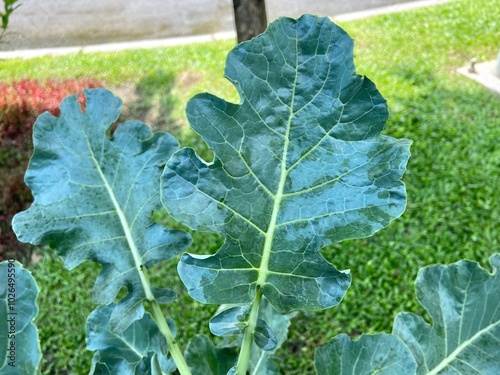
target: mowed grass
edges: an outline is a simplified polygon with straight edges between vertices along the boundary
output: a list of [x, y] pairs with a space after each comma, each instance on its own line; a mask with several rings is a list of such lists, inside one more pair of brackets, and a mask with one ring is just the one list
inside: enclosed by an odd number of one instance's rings
[[[404, 179], [408, 192], [407, 212], [386, 229], [367, 239], [346, 241], [329, 247], [322, 252], [338, 269], [351, 269], [353, 283], [344, 300], [338, 307], [320, 312], [300, 313], [294, 318], [288, 340], [278, 354], [283, 374], [313, 374], [314, 349], [343, 331], [354, 337], [363, 332], [390, 332], [393, 319], [398, 312], [409, 311], [426, 315], [416, 300], [413, 286], [419, 267], [437, 263], [450, 263], [465, 258], [478, 261], [489, 269], [488, 258], [499, 250], [500, 192], [500, 98], [458, 74], [456, 69], [467, 64], [472, 57], [480, 61], [493, 60], [498, 52], [500, 36], [500, 9], [494, 2], [486, 0], [463, 0], [435, 7], [350, 22], [341, 22], [341, 26], [355, 39], [355, 60], [358, 71], [373, 80], [388, 102], [391, 116], [384, 134], [413, 139], [412, 154]], [[131, 85], [163, 104], [174, 128], [182, 143], [192, 146], [208, 157], [209, 153], [200, 140], [187, 130], [187, 123], [183, 112], [187, 99], [197, 92], [207, 91], [234, 101], [238, 101], [234, 88], [222, 78], [225, 56], [234, 44], [229, 41], [152, 50], [96, 54], [77, 54], [63, 57], [0, 61], [0, 80], [11, 80], [29, 77], [42, 79], [55, 78], [95, 77], [104, 80], [111, 87]], [[86, 263], [72, 271], [65, 270], [61, 261], [45, 250], [46, 257], [31, 269], [41, 288], [39, 328], [44, 355], [44, 374], [88, 374], [92, 353], [85, 351], [85, 318], [94, 307], [89, 295], [99, 267]], [[174, 262], [158, 267], [154, 282], [158, 285], [168, 285], [179, 293], [179, 301], [164, 308], [165, 312], [177, 322], [179, 343], [184, 347], [196, 333], [208, 333], [207, 323], [217, 306], [204, 306], [191, 300], [178, 280]], [[214, 253], [223, 242], [217, 235], [195, 232], [190, 253]], [[161, 212], [155, 219], [177, 225]], [[187, 85], [185, 77], [195, 77]]]

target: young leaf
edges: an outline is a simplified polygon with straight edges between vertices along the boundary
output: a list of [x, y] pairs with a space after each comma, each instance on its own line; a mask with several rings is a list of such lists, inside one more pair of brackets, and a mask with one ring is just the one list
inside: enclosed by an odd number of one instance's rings
[[249, 310], [248, 306], [234, 306], [222, 311], [216, 315], [210, 320], [209, 324], [210, 330], [214, 335], [221, 336], [226, 336], [237, 335], [243, 332], [247, 325], [246, 321]]
[[[242, 334], [247, 327], [248, 316], [250, 312], [249, 306], [234, 306], [236, 307], [231, 307], [219, 313], [211, 319], [209, 324], [211, 332], [215, 335], [220, 336], [232, 336]], [[258, 346], [264, 350], [268, 351], [273, 349], [276, 347], [277, 341], [272, 330], [263, 319], [258, 319], [255, 329], [255, 341]]]
[[111, 331], [109, 327], [110, 319], [114, 305], [99, 307], [91, 313], [87, 321], [87, 349], [98, 351], [94, 356], [91, 374], [107, 373], [112, 374], [150, 374], [155, 367], [161, 368], [164, 373], [172, 372], [175, 368], [165, 356], [167, 349], [165, 340], [149, 313], [145, 313], [141, 319], [135, 321], [124, 331], [119, 333]]
[[277, 340], [273, 332], [264, 320], [258, 318], [254, 333], [254, 340], [258, 347], [264, 351], [269, 351], [275, 349], [277, 345]]
[[227, 57], [225, 76], [237, 87], [241, 100], [239, 104], [229, 103], [210, 94], [199, 94], [188, 102], [187, 114], [191, 127], [203, 137], [216, 154], [213, 163], [204, 162], [191, 149], [184, 149], [174, 154], [167, 164], [163, 177], [163, 203], [174, 217], [194, 229], [218, 232], [226, 239], [222, 248], [211, 257], [184, 254], [177, 269], [191, 296], [204, 303], [250, 304], [255, 299], [258, 287], [280, 314], [297, 309], [312, 310], [328, 308], [340, 302], [350, 284], [349, 272], [340, 272], [318, 252], [323, 246], [347, 239], [368, 236], [386, 226], [403, 212], [405, 205], [405, 188], [400, 180], [408, 158], [410, 142], [380, 135], [388, 116], [386, 102], [371, 81], [355, 74], [351, 38], [328, 19], [306, 15], [297, 20], [281, 18], [271, 24], [265, 33], [234, 48]]
[[468, 261], [460, 261], [449, 266], [435, 265], [420, 269], [416, 282], [417, 297], [429, 314], [433, 321], [433, 325], [429, 325], [423, 318], [410, 313], [401, 313], [396, 317], [392, 335], [383, 334], [362, 336], [358, 341], [352, 342], [344, 334], [334, 338], [326, 347], [317, 350], [316, 365], [319, 374], [366, 374], [379, 373], [389, 375], [406, 374], [431, 375], [444, 374], [473, 375], [500, 374], [500, 293], [500, 279], [498, 271], [500, 267], [500, 254], [496, 254], [489, 259], [494, 271], [491, 275], [476, 262]]
[[[251, 355], [249, 363], [249, 370], [251, 374], [279, 374], [279, 368], [270, 357], [279, 349], [286, 339], [291, 318], [293, 317], [294, 313], [287, 315], [279, 314], [264, 297], [260, 306], [255, 332], [255, 345], [252, 346]], [[221, 306], [222, 311], [216, 314], [210, 321], [210, 329], [213, 334], [220, 336], [234, 336], [225, 341], [228, 343], [241, 343], [243, 333], [247, 326], [249, 310], [249, 306], [241, 306], [227, 307]], [[260, 334], [264, 331], [264, 335]]]
[[111, 128], [119, 116], [122, 101], [104, 89], [84, 90], [86, 101], [86, 110], [82, 111], [76, 95], [66, 98], [60, 106], [61, 116], [57, 118], [45, 113], [38, 118], [34, 128], [34, 153], [24, 179], [34, 194], [34, 202], [30, 208], [14, 217], [13, 227], [20, 240], [34, 244], [49, 244], [64, 260], [67, 268], [72, 269], [87, 259], [101, 263], [103, 267], [94, 287], [93, 294], [96, 303], [109, 304], [113, 302], [120, 288], [126, 287], [129, 294], [117, 305], [118, 313], [112, 315], [111, 323], [112, 329], [123, 330], [144, 314], [143, 299], [153, 300], [156, 296], [160, 300], [171, 299], [172, 292], [152, 289], [141, 267], [150, 267], [158, 262], [171, 259], [188, 245], [190, 237], [184, 232], [168, 230], [151, 222], [150, 217], [152, 211], [161, 208], [158, 186], [161, 171], [161, 167], [178, 147], [177, 141], [168, 134], [152, 134], [147, 126], [137, 121], [121, 123], [111, 135]]
[[38, 339], [38, 331], [33, 322], [38, 313], [37, 299], [39, 290], [36, 282], [29, 271], [23, 268], [20, 263], [12, 261], [5, 261], [0, 263], [0, 373], [4, 375], [34, 374], [38, 373], [41, 356], [41, 351]]

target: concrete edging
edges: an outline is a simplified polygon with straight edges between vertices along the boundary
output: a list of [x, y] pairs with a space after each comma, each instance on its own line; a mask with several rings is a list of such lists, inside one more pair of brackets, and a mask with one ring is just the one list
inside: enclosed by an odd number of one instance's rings
[[[139, 49], [165, 47], [221, 40], [236, 39], [236, 32], [221, 32], [219, 33], [182, 37], [115, 43], [82, 46], [50, 48], [8, 51], [0, 51], [0, 59], [8, 59], [21, 58], [28, 59], [47, 55], [56, 56], [82, 52], [105, 52], [126, 50], [133, 49]], [[447, 3], [455, 0], [420, 0], [411, 2], [382, 7], [339, 15], [331, 18], [335, 21], [348, 21], [366, 18], [384, 14], [400, 12]]]
[[495, 68], [496, 60], [491, 61], [483, 62], [482, 63], [472, 64], [467, 67], [463, 67], [458, 69], [458, 73], [481, 84], [486, 88], [495, 93], [500, 95], [500, 77], [497, 77], [494, 73]]

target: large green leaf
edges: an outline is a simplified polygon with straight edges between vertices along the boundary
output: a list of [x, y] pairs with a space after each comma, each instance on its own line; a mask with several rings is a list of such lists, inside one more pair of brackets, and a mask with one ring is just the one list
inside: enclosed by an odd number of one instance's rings
[[39, 364], [41, 359], [41, 353], [37, 329], [33, 322], [38, 313], [38, 306], [36, 301], [39, 290], [37, 284], [29, 271], [23, 268], [20, 263], [13, 261], [5, 261], [0, 263], [0, 373], [4, 375], [25, 375], [38, 373]]
[[495, 271], [491, 275], [476, 262], [462, 261], [447, 266], [435, 265], [421, 269], [417, 277], [416, 286], [417, 296], [433, 321], [433, 325], [429, 325], [423, 318], [410, 313], [401, 313], [396, 317], [392, 335], [381, 334], [370, 336], [362, 336], [359, 341], [352, 342], [346, 335], [337, 336], [324, 348], [318, 349], [316, 356], [316, 366], [319, 374], [374, 374], [397, 375], [401, 374], [436, 375], [495, 375], [500, 373], [500, 279], [498, 271], [500, 267], [500, 254], [495, 254], [490, 261]]
[[95, 301], [101, 304], [111, 304], [122, 287], [128, 288], [128, 294], [117, 306], [111, 318], [111, 324], [114, 329], [122, 330], [144, 314], [143, 299], [169, 301], [175, 296], [171, 291], [151, 288], [141, 268], [142, 264], [149, 267], [160, 261], [169, 260], [184, 249], [189, 242], [189, 237], [184, 232], [168, 230], [151, 222], [150, 217], [152, 211], [161, 208], [158, 185], [163, 164], [178, 147], [177, 141], [170, 135], [157, 133], [153, 135], [147, 126], [137, 121], [122, 123], [111, 135], [111, 128], [118, 118], [121, 107], [121, 100], [105, 89], [84, 90], [86, 101], [86, 110], [82, 111], [76, 95], [66, 98], [60, 106], [61, 116], [57, 118], [47, 113], [40, 116], [34, 127], [34, 153], [24, 179], [34, 194], [34, 202], [30, 208], [14, 217], [13, 228], [21, 241], [37, 244], [48, 244], [63, 257], [67, 268], [72, 269], [87, 259], [101, 263], [103, 267], [94, 287], [93, 294]]
[[400, 180], [408, 158], [410, 142], [380, 135], [388, 116], [386, 102], [370, 80], [355, 74], [351, 38], [330, 20], [306, 15], [297, 20], [281, 18], [271, 24], [265, 33], [234, 48], [228, 55], [225, 74], [238, 90], [242, 102], [234, 105], [207, 93], [195, 96], [187, 105], [187, 115], [192, 128], [202, 136], [215, 153], [213, 164], [203, 161], [189, 148], [172, 155], [163, 175], [162, 201], [174, 217], [194, 229], [218, 232], [226, 239], [223, 247], [211, 257], [184, 254], [178, 268], [180, 275], [192, 297], [204, 303], [248, 304], [254, 300], [257, 288], [262, 288], [264, 295], [281, 314], [296, 309], [321, 309], [331, 307], [340, 301], [350, 284], [349, 272], [340, 272], [318, 252], [322, 247], [333, 242], [368, 236], [386, 226], [403, 212], [406, 198], [404, 185]]

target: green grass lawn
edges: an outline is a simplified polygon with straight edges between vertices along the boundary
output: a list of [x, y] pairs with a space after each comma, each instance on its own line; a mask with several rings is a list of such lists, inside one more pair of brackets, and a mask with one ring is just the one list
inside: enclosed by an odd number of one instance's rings
[[[299, 313], [293, 322], [289, 339], [278, 353], [283, 374], [313, 374], [314, 348], [342, 332], [355, 336], [363, 332], [390, 331], [394, 314], [405, 310], [425, 314], [415, 299], [413, 282], [420, 267], [435, 263], [449, 263], [464, 258], [476, 260], [487, 266], [488, 257], [499, 249], [500, 189], [500, 98], [456, 73], [457, 68], [466, 65], [473, 56], [479, 61], [494, 60], [500, 47], [500, 8], [490, 0], [462, 0], [435, 7], [341, 24], [355, 40], [355, 51], [357, 71], [373, 80], [388, 101], [391, 115], [385, 134], [413, 139], [412, 156], [404, 178], [408, 191], [408, 201], [406, 213], [383, 231], [368, 239], [348, 241], [331, 246], [323, 251], [323, 255], [340, 269], [351, 269], [353, 283], [345, 299], [338, 307], [316, 313]], [[75, 54], [62, 57], [46, 57], [29, 60], [0, 60], [0, 80], [7, 81], [28, 77], [42, 79], [91, 77], [103, 80], [112, 88], [131, 87], [139, 93], [139, 99], [125, 104], [131, 115], [155, 106], [160, 114], [169, 118], [160, 124], [162, 128], [173, 131], [184, 143], [207, 155], [208, 150], [187, 128], [184, 110], [187, 99], [199, 91], [208, 91], [232, 100], [237, 100], [235, 89], [222, 77], [225, 57], [234, 43], [227, 41], [160, 49], [93, 54]], [[86, 317], [94, 307], [89, 295], [99, 267], [87, 263], [70, 272], [64, 269], [61, 262], [48, 251], [42, 261], [31, 268], [41, 288], [39, 326], [44, 358], [44, 374], [86, 374], [93, 354], [85, 351], [84, 326]], [[177, 277], [174, 263], [158, 267], [154, 281], [171, 287], [181, 295], [177, 303], [165, 307], [165, 311], [177, 321], [179, 342], [183, 348], [190, 337], [199, 332], [208, 334], [207, 321], [217, 306], [203, 306], [188, 297]], [[222, 241], [215, 235], [197, 233], [189, 252], [210, 253], [216, 251]], [[159, 213], [158, 220], [169, 220]]]

